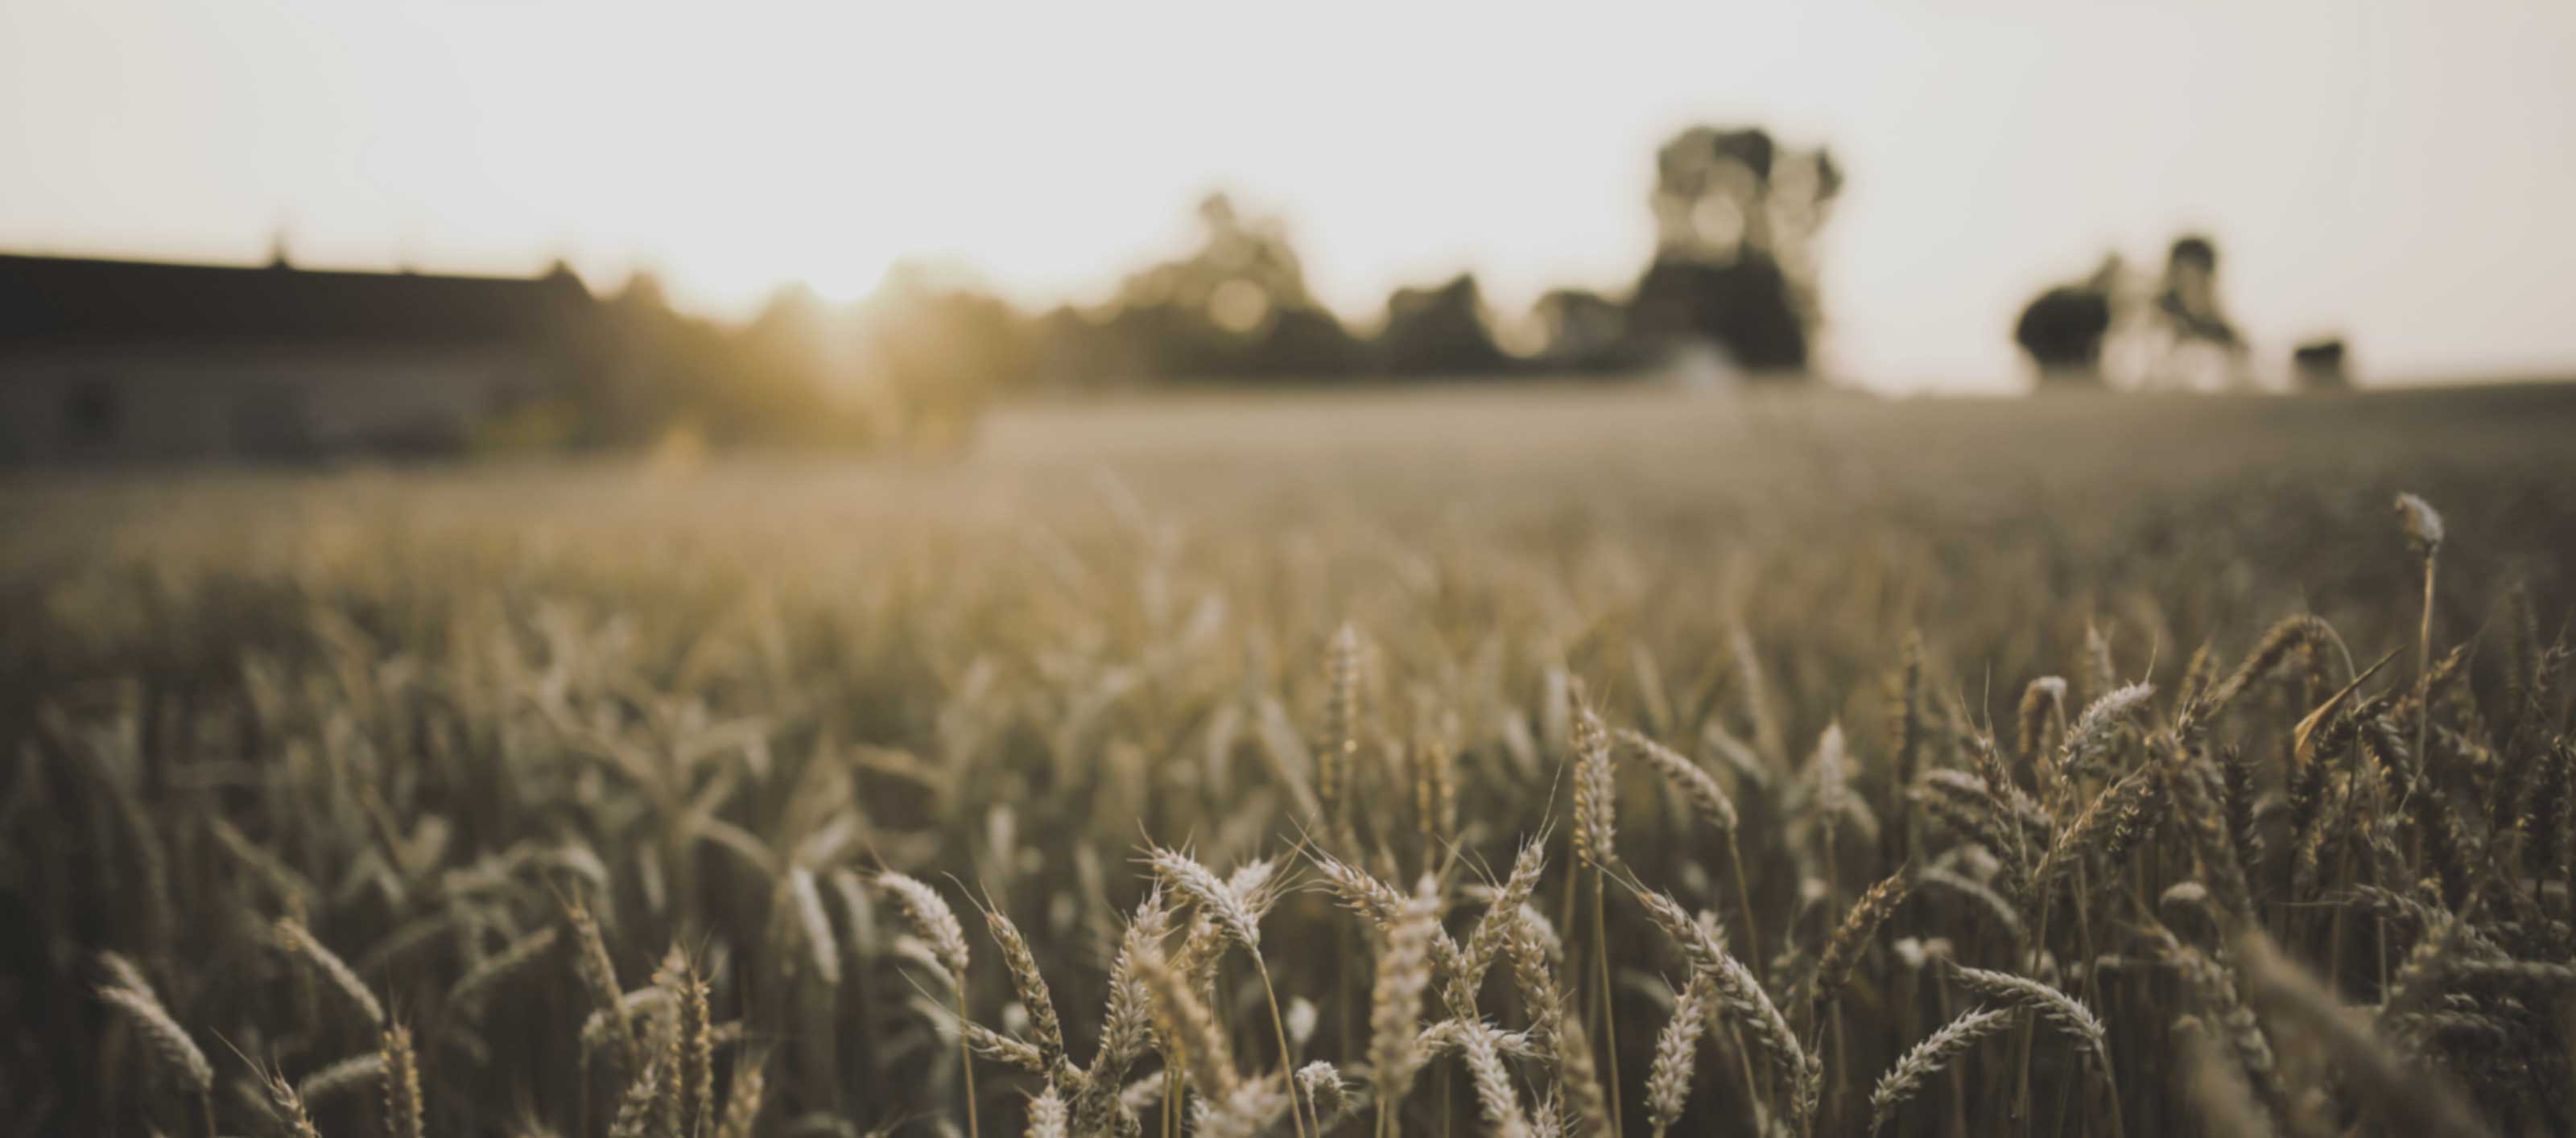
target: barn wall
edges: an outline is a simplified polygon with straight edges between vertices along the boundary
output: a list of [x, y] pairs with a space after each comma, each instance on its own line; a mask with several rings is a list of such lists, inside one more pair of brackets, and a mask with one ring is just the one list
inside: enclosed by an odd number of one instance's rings
[[453, 452], [492, 418], [551, 391], [559, 375], [531, 352], [505, 350], [425, 351], [285, 348], [182, 351], [112, 348], [55, 350], [0, 357], [0, 463], [23, 466], [213, 461], [274, 461], [361, 454], [410, 455]]

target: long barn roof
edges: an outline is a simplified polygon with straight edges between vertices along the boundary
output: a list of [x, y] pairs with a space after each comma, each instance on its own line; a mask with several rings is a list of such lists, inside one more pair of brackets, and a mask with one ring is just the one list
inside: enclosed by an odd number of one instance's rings
[[497, 278], [174, 264], [0, 254], [0, 345], [324, 343], [338, 345], [454, 346], [535, 343], [560, 337], [595, 304], [579, 279], [562, 270], [537, 278]]

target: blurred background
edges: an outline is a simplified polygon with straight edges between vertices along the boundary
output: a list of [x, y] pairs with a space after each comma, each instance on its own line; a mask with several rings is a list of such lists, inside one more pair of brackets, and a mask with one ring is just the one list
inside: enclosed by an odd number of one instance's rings
[[6, 0], [0, 34], [0, 465], [19, 468], [195, 461], [295, 462], [627, 450], [686, 457], [719, 447], [958, 450], [994, 408], [1186, 390], [1608, 385], [1960, 395], [2066, 390], [2244, 393], [2544, 380], [2576, 373], [2567, 274], [2575, 263], [2576, 7], [2559, 3], [2066, 3], [1984, 0], [1789, 5], [1603, 4], [1575, 12], [1485, 5], [653, 5], [556, 0], [403, 3]]

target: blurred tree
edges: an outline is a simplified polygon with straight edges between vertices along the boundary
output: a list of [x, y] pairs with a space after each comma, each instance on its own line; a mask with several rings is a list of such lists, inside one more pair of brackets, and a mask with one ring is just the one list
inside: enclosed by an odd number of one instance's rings
[[1367, 364], [1366, 346], [1353, 336], [1328, 309], [1312, 304], [1274, 312], [1266, 333], [1249, 355], [1249, 372], [1272, 376], [1318, 378], [1345, 377], [1362, 370]]
[[2247, 346], [2225, 313], [2217, 288], [2218, 253], [2213, 241], [2202, 235], [2186, 234], [2171, 245], [2164, 277], [2152, 305], [2152, 327], [2141, 384], [2148, 387], [2193, 390], [2219, 390], [2247, 386], [2252, 378], [2246, 363]]
[[2014, 341], [2033, 359], [2042, 386], [2102, 386], [2101, 362], [2104, 342], [2114, 317], [2114, 291], [2123, 269], [2119, 257], [2110, 254], [2092, 276], [2083, 281], [2051, 287], [2027, 304], [2014, 328]]
[[1124, 279], [1110, 313], [1087, 328], [1057, 320], [1049, 338], [1104, 339], [1106, 344], [1068, 345], [1075, 358], [1165, 377], [1329, 376], [1346, 373], [1362, 365], [1365, 355], [1336, 318], [1312, 297], [1284, 223], [1274, 217], [1246, 215], [1224, 194], [1212, 194], [1199, 203], [1200, 241], [1186, 256], [1141, 268]]
[[1640, 280], [1632, 307], [1633, 327], [1657, 343], [1705, 342], [1722, 350], [1736, 369], [1773, 378], [1791, 377], [1804, 369], [1809, 359], [1808, 324], [1797, 308], [1793, 286], [1779, 265], [1764, 254], [1748, 252], [1732, 262], [1715, 263], [1676, 257], [1659, 257]]
[[2352, 385], [2348, 368], [2346, 343], [2340, 336], [2312, 340], [2301, 344], [2293, 351], [2293, 377], [2302, 390], [2315, 391], [2348, 390]]
[[706, 428], [716, 442], [758, 441], [800, 445], [851, 445], [882, 441], [891, 430], [882, 406], [868, 398], [859, 378], [854, 346], [838, 316], [808, 287], [798, 283], [778, 290], [751, 323], [734, 336], [728, 360], [716, 371]]
[[1398, 289], [1388, 302], [1385, 326], [1377, 339], [1381, 366], [1399, 375], [1441, 375], [1494, 374], [1506, 369], [1506, 356], [1495, 344], [1476, 280], [1472, 274], [1462, 274], [1436, 287]]
[[1541, 341], [1537, 361], [1548, 368], [1582, 372], [1610, 371], [1634, 367], [1642, 362], [1629, 334], [1629, 311], [1621, 302], [1591, 290], [1564, 288], [1545, 293], [1532, 308]]
[[880, 288], [859, 307], [854, 332], [861, 356], [856, 363], [881, 432], [908, 445], [945, 449], [963, 444], [983, 410], [998, 393], [1031, 381], [1036, 343], [1028, 325], [1011, 306], [958, 276], [906, 261], [892, 268]]
[[1699, 127], [1684, 130], [1659, 149], [1651, 201], [1657, 232], [1656, 257], [1640, 279], [1631, 304], [1630, 333], [1656, 344], [1710, 343], [1725, 352], [1738, 367], [1774, 377], [1802, 373], [1810, 361], [1810, 336], [1818, 320], [1815, 239], [1842, 187], [1842, 172], [1826, 150], [1783, 150], [1765, 130]]
[[703, 431], [721, 424], [734, 426], [747, 422], [751, 415], [738, 405], [741, 397], [724, 382], [733, 356], [733, 334], [709, 322], [679, 313], [670, 305], [658, 276], [639, 271], [603, 306], [596, 378], [583, 394], [580, 436], [586, 442], [617, 446], [647, 445], [676, 430]]

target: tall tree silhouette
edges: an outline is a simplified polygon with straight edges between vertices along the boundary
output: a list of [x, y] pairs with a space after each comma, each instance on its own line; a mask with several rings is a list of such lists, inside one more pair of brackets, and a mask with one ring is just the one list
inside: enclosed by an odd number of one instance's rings
[[2114, 292], [2123, 267], [2117, 255], [2111, 255], [2087, 280], [2052, 286], [2026, 305], [2015, 325], [2014, 341], [2033, 359], [2041, 385], [2053, 387], [2100, 386], [2103, 345], [2114, 318]]
[[1724, 350], [1739, 368], [1779, 377], [1803, 372], [1810, 362], [1811, 335], [1818, 319], [1815, 241], [1842, 187], [1843, 175], [1828, 151], [1784, 149], [1762, 128], [1725, 129], [1699, 125], [1676, 135], [1657, 152], [1657, 179], [1649, 200], [1657, 227], [1657, 252], [1634, 292], [1630, 322], [1633, 333], [1654, 343], [1709, 342]]

